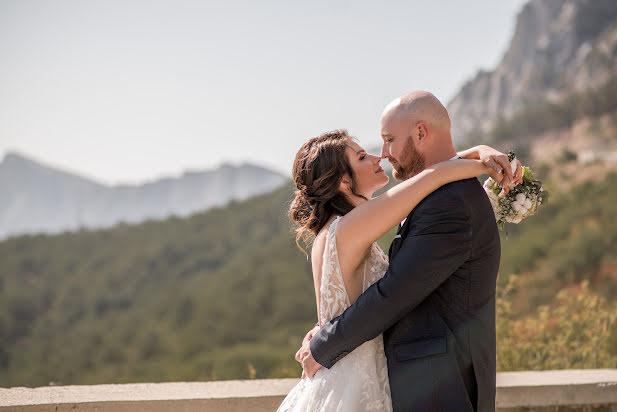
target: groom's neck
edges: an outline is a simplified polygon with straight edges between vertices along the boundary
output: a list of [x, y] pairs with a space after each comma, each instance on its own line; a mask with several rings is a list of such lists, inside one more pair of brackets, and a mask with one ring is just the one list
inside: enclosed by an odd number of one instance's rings
[[436, 148], [426, 153], [425, 154], [425, 167], [429, 167], [434, 165], [440, 162], [449, 160], [458, 154], [451, 143], [448, 145]]

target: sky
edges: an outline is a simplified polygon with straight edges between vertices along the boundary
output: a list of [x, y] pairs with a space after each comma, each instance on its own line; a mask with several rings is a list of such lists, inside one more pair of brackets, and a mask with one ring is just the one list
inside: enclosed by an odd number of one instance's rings
[[491, 70], [499, 63], [513, 34], [517, 15], [526, 0], [342, 1], [312, 1], [72, 0], [0, 0], [0, 159], [8, 152], [16, 152], [44, 163], [108, 184], [135, 184], [178, 175], [184, 171], [212, 169], [225, 162], [258, 164], [289, 175], [295, 154], [305, 140], [330, 129], [345, 128], [367, 148], [379, 146], [379, 115], [392, 99], [410, 90], [431, 90], [445, 105], [478, 70]]

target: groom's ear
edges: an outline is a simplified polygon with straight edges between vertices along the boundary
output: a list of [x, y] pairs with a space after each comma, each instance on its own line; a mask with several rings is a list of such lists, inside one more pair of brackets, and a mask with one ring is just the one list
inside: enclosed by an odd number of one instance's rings
[[417, 128], [418, 144], [421, 145], [425, 144], [428, 139], [429, 133], [429, 128], [427, 124], [423, 122], [421, 122], [416, 126]]

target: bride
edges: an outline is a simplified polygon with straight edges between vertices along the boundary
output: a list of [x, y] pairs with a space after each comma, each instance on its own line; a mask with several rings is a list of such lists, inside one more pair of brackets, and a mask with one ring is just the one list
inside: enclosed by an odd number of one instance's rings
[[[381, 157], [369, 154], [343, 129], [325, 133], [306, 142], [297, 153], [293, 168], [293, 176], [297, 189], [289, 211], [290, 217], [298, 225], [296, 243], [312, 241], [311, 253], [319, 326], [342, 313], [350, 305], [372, 284], [380, 279], [388, 269], [388, 258], [375, 241], [405, 218], [422, 199], [441, 186], [451, 182], [487, 174], [504, 184], [506, 178], [491, 167], [493, 156], [500, 153], [487, 146], [473, 148], [461, 154], [465, 159], [456, 159], [437, 163], [373, 199], [373, 193], [387, 184], [389, 179], [379, 165]], [[363, 344], [328, 369], [320, 369], [313, 378], [303, 378], [290, 392], [279, 407], [278, 411], [392, 411], [392, 405], [382, 335]]]

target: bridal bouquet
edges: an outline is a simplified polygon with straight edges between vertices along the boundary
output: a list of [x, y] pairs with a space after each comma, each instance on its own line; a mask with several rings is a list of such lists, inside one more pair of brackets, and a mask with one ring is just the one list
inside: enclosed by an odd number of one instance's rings
[[[541, 181], [536, 180], [532, 171], [529, 167], [523, 166], [522, 171], [522, 183], [515, 186], [514, 185], [506, 195], [496, 180], [489, 177], [484, 184], [484, 188], [488, 196], [494, 211], [497, 223], [500, 229], [504, 232], [506, 223], [513, 223], [517, 224], [523, 219], [536, 213], [538, 206], [548, 201], [548, 192], [543, 190]], [[516, 170], [515, 152], [511, 150], [508, 154], [508, 158], [512, 169], [513, 174]]]

